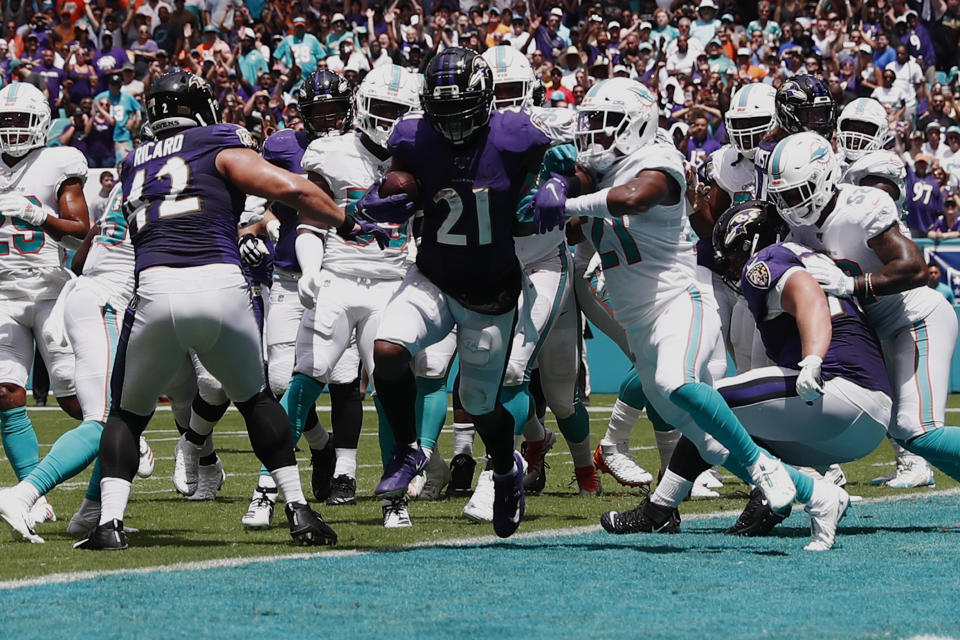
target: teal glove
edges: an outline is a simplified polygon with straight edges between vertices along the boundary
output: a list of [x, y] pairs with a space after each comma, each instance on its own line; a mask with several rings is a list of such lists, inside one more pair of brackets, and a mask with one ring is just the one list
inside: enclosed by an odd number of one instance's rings
[[567, 143], [551, 147], [545, 153], [539, 181], [543, 182], [550, 178], [551, 173], [568, 174], [572, 172], [576, 166], [577, 156], [577, 152], [576, 147], [572, 144]]

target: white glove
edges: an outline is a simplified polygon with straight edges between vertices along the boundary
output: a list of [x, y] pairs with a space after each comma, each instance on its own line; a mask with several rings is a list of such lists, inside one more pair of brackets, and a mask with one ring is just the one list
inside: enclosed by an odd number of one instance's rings
[[240, 238], [239, 245], [240, 256], [243, 263], [248, 266], [259, 266], [269, 254], [269, 250], [265, 242], [258, 237], [251, 234], [246, 234]]
[[796, 383], [796, 389], [798, 396], [808, 404], [811, 404], [824, 395], [823, 384], [823, 380], [821, 375], [822, 357], [814, 355], [808, 355], [798, 363], [800, 367], [800, 371]]
[[265, 211], [266, 199], [258, 196], [248, 195], [245, 201], [244, 209], [240, 217], [240, 222], [239, 227], [242, 228], [256, 223], [263, 220]]
[[303, 273], [298, 281], [298, 293], [301, 304], [306, 308], [311, 309], [315, 307], [317, 294], [320, 285], [321, 277], [321, 270], [318, 268]]
[[825, 260], [810, 260], [809, 264], [805, 264], [806, 269], [820, 284], [824, 292], [830, 295], [841, 297], [851, 297], [854, 293], [854, 278], [847, 275], [835, 265]]
[[266, 231], [269, 237], [274, 244], [278, 243], [281, 223], [277, 218], [272, 218], [266, 222]]
[[35, 205], [25, 197], [18, 194], [9, 193], [0, 196], [0, 214], [13, 218], [18, 218], [31, 225], [36, 226], [40, 226], [46, 221], [48, 214], [42, 206]]

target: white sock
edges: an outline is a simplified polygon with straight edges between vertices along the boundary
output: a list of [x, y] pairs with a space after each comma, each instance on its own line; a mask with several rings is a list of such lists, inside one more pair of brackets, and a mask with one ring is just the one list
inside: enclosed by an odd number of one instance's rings
[[545, 432], [542, 420], [537, 416], [533, 415], [528, 420], [525, 426], [523, 435], [525, 440], [529, 442], [539, 442], [545, 438]]
[[258, 481], [258, 488], [269, 489], [276, 489], [277, 485], [272, 475], [266, 475], [260, 474]]
[[606, 445], [612, 445], [622, 441], [628, 441], [633, 427], [640, 417], [643, 409], [635, 409], [617, 398], [613, 407], [606, 432], [600, 443]]
[[345, 475], [351, 478], [356, 478], [357, 462], [357, 449], [349, 448], [336, 448], [336, 462], [333, 474], [334, 477]]
[[453, 424], [454, 440], [454, 455], [463, 454], [473, 456], [473, 447], [475, 431], [475, 426], [471, 423], [455, 423]]
[[431, 459], [433, 454], [433, 449], [421, 446], [421, 450], [422, 450], [425, 456], [428, 463]]
[[660, 459], [660, 469], [665, 472], [666, 471], [671, 457], [682, 435], [679, 430], [674, 429], [669, 431], [654, 431], [656, 443]]
[[11, 488], [11, 493], [26, 504], [27, 508], [31, 508], [41, 495], [40, 491], [33, 485], [27, 481], [23, 481]]
[[190, 429], [200, 435], [209, 435], [213, 430], [217, 423], [206, 420], [199, 416], [195, 411], [191, 411], [189, 425]]
[[689, 493], [694, 483], [687, 480], [667, 468], [650, 498], [652, 503], [668, 507], [675, 508], [679, 506]]
[[128, 502], [131, 490], [131, 482], [116, 477], [103, 477], [101, 481], [101, 508], [99, 524], [106, 524], [114, 520], [123, 520], [125, 508]]
[[567, 443], [572, 456], [575, 468], [589, 467], [593, 467], [593, 452], [590, 443], [590, 439], [588, 435], [583, 441], [574, 443], [568, 440]]
[[215, 448], [213, 438], [211, 433], [206, 439], [199, 449], [200, 457], [205, 457], [211, 455], [215, 452]]
[[300, 503], [304, 504], [307, 502], [303, 493], [298, 469], [296, 464], [276, 469], [271, 472], [279, 491], [283, 493], [286, 503]]
[[314, 428], [304, 431], [302, 435], [306, 440], [310, 449], [319, 451], [325, 448], [331, 436], [329, 432], [320, 425], [318, 423]]

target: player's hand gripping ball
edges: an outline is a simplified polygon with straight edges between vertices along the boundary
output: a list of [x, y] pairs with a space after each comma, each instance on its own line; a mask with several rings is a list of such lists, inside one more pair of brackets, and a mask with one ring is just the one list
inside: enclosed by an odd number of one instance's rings
[[389, 171], [372, 185], [356, 204], [357, 217], [376, 223], [388, 223], [399, 224], [404, 222], [412, 216], [418, 208], [417, 202], [419, 198], [419, 187], [414, 176], [410, 173], [399, 171]]

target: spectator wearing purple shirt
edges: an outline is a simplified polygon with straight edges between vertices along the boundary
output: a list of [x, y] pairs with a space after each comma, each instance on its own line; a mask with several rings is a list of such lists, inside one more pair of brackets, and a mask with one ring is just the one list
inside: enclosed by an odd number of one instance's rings
[[939, 181], [932, 175], [928, 173], [932, 158], [926, 154], [918, 154], [914, 159], [914, 169], [907, 168], [907, 224], [914, 237], [927, 237], [928, 233], [933, 227], [935, 220], [943, 210], [942, 196]]
[[535, 33], [535, 40], [537, 48], [542, 52], [544, 59], [553, 63], [566, 47], [563, 37], [559, 35], [558, 31], [563, 15], [562, 9], [554, 7], [546, 17], [546, 23], [539, 26]]
[[704, 164], [709, 156], [722, 146], [709, 135], [709, 124], [707, 118], [701, 112], [694, 116], [693, 121], [679, 146], [679, 150], [684, 153], [685, 157], [697, 168]]
[[94, 56], [93, 63], [96, 68], [99, 79], [99, 84], [102, 88], [107, 86], [107, 77], [111, 71], [119, 70], [123, 65], [129, 62], [129, 60], [124, 49], [118, 46], [114, 46], [113, 35], [109, 32], [103, 34], [101, 41], [101, 47]]
[[958, 208], [956, 200], [951, 197], [946, 199], [943, 209], [943, 214], [937, 217], [932, 227], [928, 232], [928, 237], [932, 239], [947, 239], [960, 237], [960, 218], [958, 218]]
[[[936, 64], [936, 56], [929, 30], [924, 25], [919, 23], [918, 14], [912, 10], [908, 10], [905, 15], [908, 27], [907, 31], [899, 42], [907, 47], [910, 55], [916, 59], [926, 74], [931, 75]], [[927, 79], [932, 81], [932, 77]]]
[[51, 110], [55, 118], [62, 99], [62, 93], [61, 89], [65, 76], [63, 70], [54, 66], [54, 51], [49, 48], [44, 48], [41, 53], [41, 60], [40, 64], [34, 66], [33, 72], [43, 77], [46, 81], [49, 94], [48, 100], [50, 105]]

